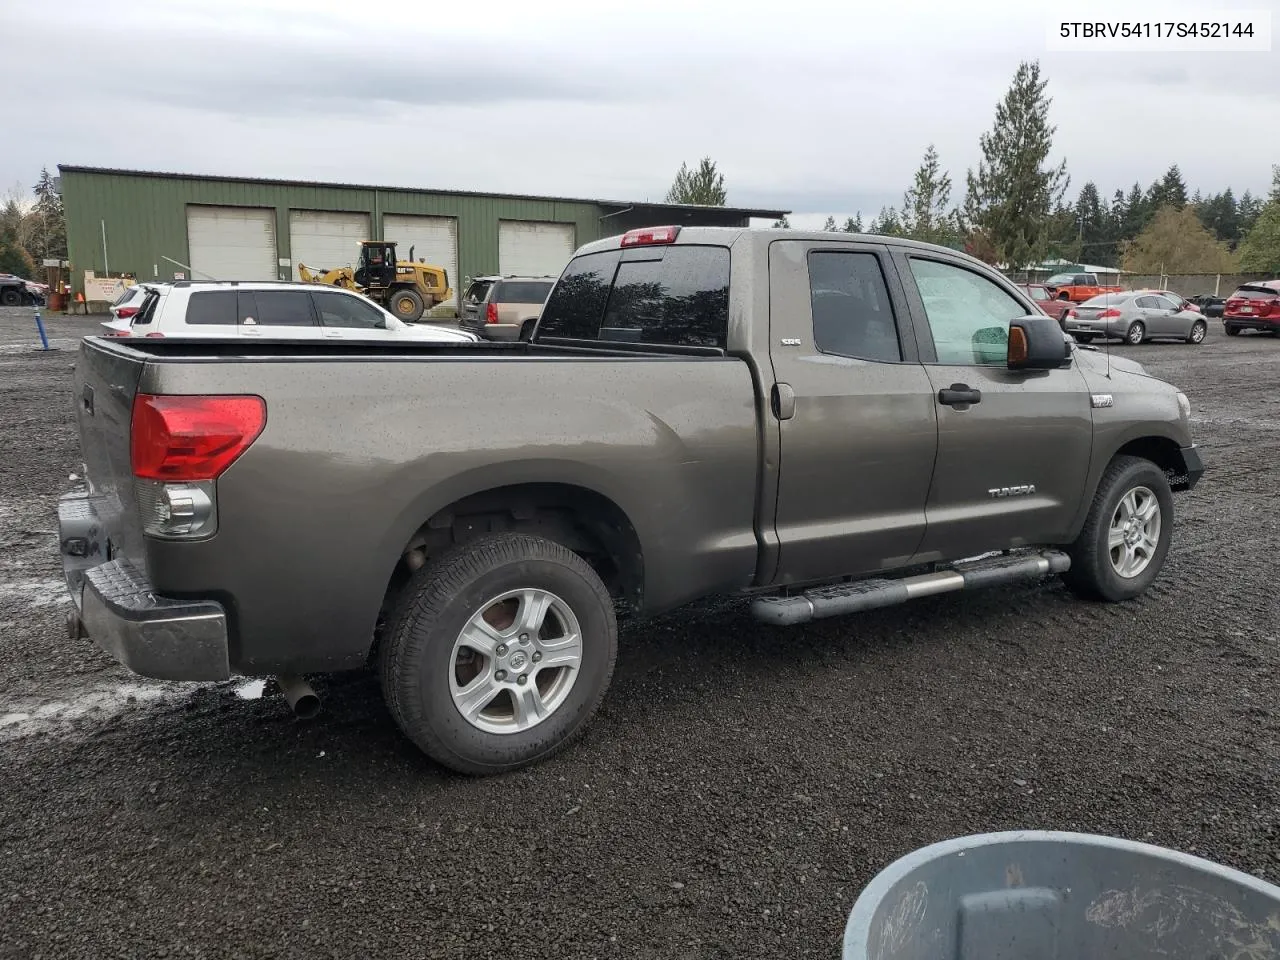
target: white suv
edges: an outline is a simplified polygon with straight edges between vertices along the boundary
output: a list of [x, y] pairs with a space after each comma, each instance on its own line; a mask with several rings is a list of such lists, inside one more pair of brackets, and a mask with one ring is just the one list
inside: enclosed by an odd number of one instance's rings
[[363, 296], [340, 288], [295, 282], [253, 282], [183, 281], [139, 284], [145, 290], [132, 315], [102, 323], [111, 336], [295, 339], [342, 339], [366, 341], [476, 342], [478, 338], [470, 333], [437, 326], [406, 324]]

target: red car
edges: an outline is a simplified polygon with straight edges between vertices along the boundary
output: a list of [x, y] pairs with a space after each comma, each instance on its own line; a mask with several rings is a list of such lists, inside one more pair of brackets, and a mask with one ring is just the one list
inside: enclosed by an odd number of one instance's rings
[[1027, 294], [1044, 313], [1062, 322], [1063, 315], [1072, 304], [1067, 300], [1061, 300], [1054, 297], [1051, 289], [1042, 284], [1021, 284], [1020, 289]]
[[1226, 301], [1223, 311], [1223, 320], [1226, 333], [1231, 336], [1238, 335], [1244, 328], [1269, 332], [1274, 335], [1280, 335], [1280, 279], [1243, 284]]

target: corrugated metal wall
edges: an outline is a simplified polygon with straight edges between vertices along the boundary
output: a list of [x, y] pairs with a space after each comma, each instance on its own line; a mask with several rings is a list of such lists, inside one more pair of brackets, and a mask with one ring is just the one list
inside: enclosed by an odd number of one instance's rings
[[[380, 238], [383, 214], [414, 214], [455, 217], [458, 221], [459, 279], [450, 278], [457, 288], [465, 277], [498, 272], [498, 220], [521, 219], [575, 224], [577, 245], [600, 238], [602, 208], [590, 203], [331, 186], [257, 182], [69, 169], [61, 170], [61, 189], [67, 216], [68, 246], [75, 292], [82, 292], [84, 271], [133, 273], [139, 280], [170, 279], [181, 268], [161, 258], [166, 256], [188, 265], [186, 206], [192, 204], [268, 207], [276, 210], [277, 257], [289, 259], [289, 210], [294, 209], [368, 212]], [[283, 266], [278, 276], [289, 279], [290, 267]], [[106, 232], [106, 256], [103, 247], [103, 226]]]

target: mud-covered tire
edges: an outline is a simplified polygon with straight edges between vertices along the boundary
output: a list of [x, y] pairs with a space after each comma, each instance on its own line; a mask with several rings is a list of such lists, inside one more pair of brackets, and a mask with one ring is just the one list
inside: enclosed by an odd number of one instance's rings
[[387, 300], [387, 309], [401, 321], [410, 323], [415, 322], [421, 317], [424, 311], [424, 303], [421, 296], [414, 290], [405, 288], [392, 291]]
[[1146, 339], [1146, 329], [1144, 324], [1140, 321], [1135, 321], [1128, 327], [1124, 338], [1125, 342], [1131, 345], [1139, 345]]
[[1193, 324], [1187, 338], [1187, 342], [1194, 345], [1199, 345], [1203, 343], [1207, 335], [1207, 323], [1203, 320], [1197, 320]]
[[[613, 602], [597, 574], [581, 557], [553, 541], [522, 534], [499, 534], [482, 537], [448, 551], [419, 571], [407, 586], [379, 649], [381, 687], [391, 714], [403, 732], [430, 757], [446, 767], [465, 774], [486, 775], [507, 772], [550, 757], [581, 730], [598, 708], [612, 677], [617, 651], [617, 626]], [[578, 672], [562, 703], [526, 730], [503, 733], [485, 731], [465, 717], [455, 702], [456, 643], [465, 627], [496, 598], [509, 592], [528, 589], [545, 591], [562, 600], [580, 625], [581, 657]]]
[[[1085, 598], [1115, 602], [1129, 600], [1142, 594], [1160, 573], [1171, 542], [1174, 519], [1172, 494], [1164, 471], [1149, 460], [1119, 455], [1107, 467], [1100, 481], [1083, 528], [1076, 540], [1068, 549], [1072, 564], [1063, 579], [1072, 591]], [[1157, 545], [1144, 569], [1134, 577], [1122, 577], [1113, 563], [1109, 541], [1112, 525], [1122, 501], [1129, 492], [1145, 488], [1153, 493], [1158, 504], [1161, 522]]]

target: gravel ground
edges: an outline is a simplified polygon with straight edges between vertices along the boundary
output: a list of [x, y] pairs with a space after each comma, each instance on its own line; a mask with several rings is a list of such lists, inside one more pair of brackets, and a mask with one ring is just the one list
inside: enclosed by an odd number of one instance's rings
[[1227, 340], [1216, 323], [1207, 344], [1117, 348], [1189, 393], [1209, 473], [1194, 493], [1177, 496], [1178, 528], [1166, 572], [1146, 597], [1121, 607], [1079, 603], [1055, 583], [925, 599], [908, 606], [783, 632], [755, 624], [738, 605], [712, 605], [626, 629], [613, 688], [583, 740], [549, 763], [505, 778], [471, 780], [443, 773], [398, 735], [369, 676], [354, 675], [320, 686], [327, 710], [310, 724], [292, 720], [281, 698], [238, 686], [139, 682], [88, 643], [64, 639], [53, 502], [78, 464], [69, 390], [74, 338], [94, 327], [88, 319], [50, 319], [57, 352], [37, 355], [29, 309], [0, 315], [0, 953], [3, 957], [486, 957], [837, 957], [843, 925], [861, 887], [893, 858], [933, 841], [979, 831], [1019, 828], [1083, 830], [1164, 844], [1273, 879], [1280, 875], [1280, 711], [1275, 490], [1280, 487], [1280, 341], [1250, 336]]

